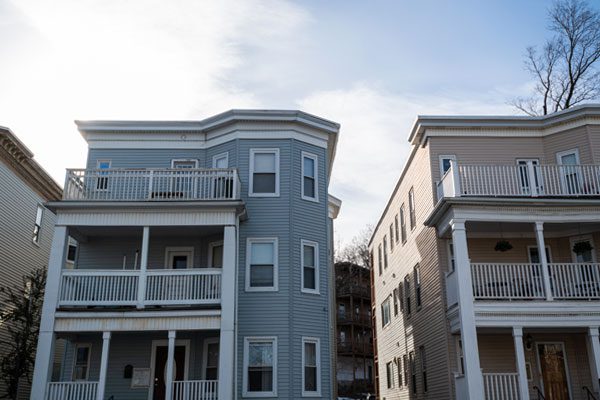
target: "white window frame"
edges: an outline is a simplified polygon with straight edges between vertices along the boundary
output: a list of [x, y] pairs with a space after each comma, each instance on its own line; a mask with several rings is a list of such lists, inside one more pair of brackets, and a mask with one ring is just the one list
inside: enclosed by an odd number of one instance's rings
[[408, 193], [409, 213], [409, 219], [411, 231], [412, 231], [416, 228], [417, 224], [416, 209], [416, 201], [414, 191], [414, 187], [415, 186], [411, 187]]
[[225, 152], [213, 156], [212, 159], [212, 168], [217, 168], [217, 161], [224, 158], [226, 159], [227, 167], [225, 168], [229, 168], [229, 152]]
[[[249, 397], [253, 398], [258, 397], [277, 397], [277, 363], [277, 336], [261, 336], [259, 337], [244, 337], [243, 362], [243, 390], [242, 397]], [[249, 344], [252, 342], [269, 342], [272, 344], [273, 352], [273, 372], [272, 376], [273, 380], [272, 392], [252, 392], [248, 391], [248, 378], [249, 356]]]
[[221, 240], [219, 241], [211, 242], [208, 244], [208, 248], [207, 263], [209, 268], [219, 268], [212, 265], [213, 261], [213, 254], [214, 248], [219, 246], [223, 246], [223, 253], [224, 251], [224, 242], [225, 241]]
[[[74, 382], [83, 382], [89, 380], [89, 375], [91, 362], [92, 352], [92, 344], [87, 342], [83, 343], [75, 343], [75, 350], [73, 354], [73, 364], [71, 376]], [[88, 348], [88, 358], [87, 362], [86, 375], [85, 379], [75, 379], [75, 374], [77, 363], [77, 353], [79, 348]]]
[[172, 260], [174, 255], [178, 255], [175, 253], [187, 253], [188, 257], [188, 262], [187, 269], [193, 268], [194, 260], [194, 246], [187, 246], [185, 247], [165, 247], [165, 269], [172, 269]]
[[[253, 237], [251, 238], [247, 238], [246, 254], [245, 285], [245, 290], [248, 292], [274, 292], [278, 291], [278, 237]], [[273, 263], [274, 261], [273, 272], [273, 286], [269, 287], [254, 287], [250, 286], [250, 276], [251, 254], [252, 243], [273, 243], [274, 254]]]
[[[565, 165], [562, 161], [563, 157], [574, 153], [576, 160], [576, 166], [582, 165], [581, 164], [579, 150], [578, 148], [573, 148], [565, 151], [557, 152], [556, 155], [557, 164], [561, 166]], [[564, 168], [560, 168], [561, 173], [559, 173], [563, 190], [568, 190], [569, 186], [566, 179]], [[576, 174], [577, 184], [581, 186], [583, 184], [582, 175], [580, 169], [576, 168], [575, 172]]]
[[[382, 302], [381, 306], [382, 324], [382, 328], [385, 328], [390, 325], [391, 321], [391, 304], [390, 300], [391, 296], [389, 296]], [[384, 317], [385, 313], [384, 311], [386, 302], [388, 306], [388, 319], [387, 323], [385, 323], [385, 319]]]
[[443, 178], [446, 172], [443, 171], [443, 160], [451, 160], [455, 162], [456, 162], [456, 155], [446, 154], [444, 155], [439, 155], [438, 160], [439, 160], [439, 164], [440, 180]]
[[577, 161], [576, 165], [580, 165], [580, 158], [579, 149], [577, 148], [567, 150], [558, 152], [556, 154], [557, 163], [560, 165], [564, 165], [562, 162], [562, 158], [567, 155], [574, 154]]
[[597, 262], [596, 254], [596, 250], [592, 235], [579, 235], [575, 236], [569, 238], [570, 248], [569, 250], [571, 255], [572, 261], [573, 263], [577, 263], [577, 255], [572, 250], [575, 243], [579, 242], [588, 241], [592, 247], [591, 253], [592, 257], [592, 264]]
[[[248, 197], [280, 197], [280, 148], [250, 148], [249, 171], [249, 182]], [[254, 193], [253, 183], [254, 171], [254, 159], [256, 154], [275, 154], [275, 193]]]
[[[301, 242], [301, 292], [305, 293], [316, 294], [320, 294], [319, 277], [320, 270], [319, 265], [319, 244], [316, 242], [302, 239]], [[304, 285], [304, 246], [312, 247], [315, 253], [314, 256], [315, 263], [314, 267], [315, 271], [315, 289], [305, 288]]]
[[395, 385], [393, 366], [393, 361], [390, 361], [386, 363], [386, 385], [387, 389], [392, 389], [396, 386]]
[[389, 229], [390, 243], [390, 253], [393, 253], [394, 249], [394, 226], [393, 221], [390, 225]]
[[[219, 354], [221, 350], [220, 347], [220, 338], [218, 337], [210, 337], [212, 338], [208, 338], [204, 339], [203, 348], [203, 352], [202, 371], [201, 371], [203, 379], [205, 380], [207, 379], [206, 374], [207, 369], [208, 365], [208, 346], [211, 344], [219, 344]], [[217, 380], [218, 378], [219, 367], [217, 364]]]
[[193, 169], [197, 169], [198, 167], [198, 160], [196, 159], [172, 159], [171, 162], [171, 166], [172, 170], [178, 168], [174, 165], [177, 163], [193, 163], [194, 165]]
[[[303, 337], [302, 340], [302, 397], [321, 397], [321, 362], [320, 339], [315, 337]], [[315, 344], [316, 358], [316, 366], [317, 370], [316, 379], [316, 383], [317, 391], [305, 391], [305, 344], [310, 343]]]
[[[108, 182], [109, 178], [110, 177], [106, 176], [103, 177], [101, 173], [98, 173], [98, 175], [96, 178], [95, 191], [108, 191]], [[96, 170], [100, 171], [105, 169], [109, 169], [112, 168], [112, 160], [108, 159], [99, 159], [97, 160], [96, 161]], [[106, 183], [106, 187], [102, 188], [99, 187], [99, 183], [101, 179], [104, 179]], [[102, 164], [103, 163], [108, 163], [108, 168], [100, 168], [100, 164]]]
[[[73, 238], [69, 236], [68, 238], [67, 249], [65, 256], [65, 261], [70, 265], [74, 265], [76, 261], [78, 252], [78, 246], [77, 242]], [[72, 260], [68, 258], [69, 254], [69, 248], [71, 247], [75, 247], [75, 254], [73, 259]]]
[[448, 264], [448, 268], [449, 272], [451, 272], [455, 271], [456, 267], [456, 262], [454, 252], [454, 248], [452, 239], [448, 239], [446, 244], [447, 252]]
[[[531, 257], [531, 249], [535, 248], [536, 249], [538, 250], [538, 256], [539, 254], [539, 250], [537, 245], [528, 245], [527, 247], [527, 251], [528, 259], [529, 263], [533, 263]], [[545, 245], [547, 257], [547, 263], [552, 263], [552, 259], [553, 259], [552, 255], [551, 246], [549, 245]]]
[[[302, 199], [319, 203], [319, 199], [318, 184], [319, 183], [318, 176], [318, 156], [312, 153], [302, 152], [302, 162], [301, 169], [302, 173], [301, 178], [302, 178], [301, 185], [301, 195]], [[304, 162], [304, 158], [308, 158], [314, 160], [314, 183], [315, 187], [314, 189], [315, 197], [311, 197], [304, 194], [304, 179], [305, 175]]]
[[34, 244], [39, 246], [40, 238], [41, 238], [42, 228], [44, 213], [44, 208], [45, 208], [42, 204], [38, 204], [36, 208], [36, 214], [34, 224], [34, 228], [32, 236], [32, 241]]

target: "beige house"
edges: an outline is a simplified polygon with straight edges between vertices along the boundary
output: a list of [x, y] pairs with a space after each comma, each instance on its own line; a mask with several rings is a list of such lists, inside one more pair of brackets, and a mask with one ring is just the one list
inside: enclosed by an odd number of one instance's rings
[[600, 104], [575, 107], [546, 117], [418, 117], [410, 134], [411, 154], [369, 244], [374, 264], [375, 367], [379, 399], [448, 399], [595, 399], [599, 396], [600, 354], [599, 327], [600, 323], [600, 216]]

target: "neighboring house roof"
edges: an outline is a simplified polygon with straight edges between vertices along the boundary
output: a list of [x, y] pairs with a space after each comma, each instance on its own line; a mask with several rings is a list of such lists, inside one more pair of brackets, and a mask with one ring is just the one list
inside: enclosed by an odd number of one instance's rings
[[89, 141], [94, 133], [117, 133], [121, 132], [134, 133], [191, 133], [204, 134], [203, 140], [215, 138], [208, 134], [218, 129], [237, 122], [292, 122], [329, 134], [328, 147], [330, 171], [335, 156], [337, 141], [340, 125], [336, 123], [299, 110], [257, 110], [233, 109], [199, 121], [141, 121], [105, 120], [75, 121], [78, 128], [84, 138]]
[[43, 197], [48, 201], [54, 201], [59, 200], [62, 196], [62, 189], [38, 163], [33, 158], [33, 154], [16, 136], [9, 128], [0, 126], [0, 158], [13, 168], [18, 175]]

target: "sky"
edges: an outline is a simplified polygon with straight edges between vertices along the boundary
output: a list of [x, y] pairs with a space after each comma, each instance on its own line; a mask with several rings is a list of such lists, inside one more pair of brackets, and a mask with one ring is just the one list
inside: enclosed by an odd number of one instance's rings
[[37, 161], [62, 185], [66, 168], [84, 167], [87, 146], [72, 122], [77, 119], [202, 119], [231, 108], [299, 109], [342, 124], [329, 192], [344, 201], [336, 225], [336, 237], [341, 244], [347, 243], [368, 224], [375, 225], [396, 183], [409, 152], [408, 133], [417, 115], [446, 114], [517, 114], [509, 99], [530, 93], [533, 82], [522, 66], [526, 46], [542, 44], [546, 36], [546, 13], [551, 0], [467, 0], [373, 1], [175, 0], [0, 0], [0, 125], [9, 127], [33, 152]]

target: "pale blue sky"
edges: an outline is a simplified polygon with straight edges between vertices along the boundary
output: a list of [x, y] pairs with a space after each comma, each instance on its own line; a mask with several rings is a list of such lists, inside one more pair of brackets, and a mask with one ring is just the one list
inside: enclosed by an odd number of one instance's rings
[[[65, 168], [84, 166], [85, 144], [72, 124], [74, 119], [108, 118], [131, 119], [200, 119], [233, 107], [296, 108], [340, 122], [342, 126], [330, 191], [344, 202], [336, 228], [339, 239], [346, 242], [367, 223], [375, 224], [398, 177], [408, 150], [407, 133], [417, 114], [472, 114], [515, 113], [505, 102], [513, 96], [527, 94], [532, 83], [522, 64], [525, 47], [542, 43], [546, 35], [546, 11], [552, 1], [537, 0], [303, 1], [248, 0], [239, 1], [147, 0], [0, 0], [0, 125], [8, 126], [32, 149], [40, 163], [61, 183]], [[600, 0], [591, 3], [600, 6]]]

